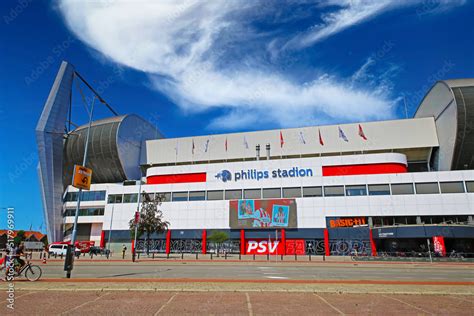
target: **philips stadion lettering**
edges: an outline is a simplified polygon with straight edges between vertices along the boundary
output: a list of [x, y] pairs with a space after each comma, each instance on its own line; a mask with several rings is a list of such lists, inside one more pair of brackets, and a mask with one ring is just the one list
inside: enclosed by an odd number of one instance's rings
[[224, 182], [231, 181], [234, 179], [235, 183], [240, 180], [259, 180], [271, 178], [283, 178], [306, 177], [313, 177], [313, 170], [310, 168], [302, 168], [294, 167], [289, 169], [283, 169], [267, 170], [263, 170], [251, 169], [238, 171], [233, 174], [228, 170], [223, 170], [215, 175], [215, 178], [219, 179]]
[[271, 199], [269, 200], [234, 200], [229, 202], [229, 206], [230, 214], [229, 219], [231, 228], [297, 228], [296, 203], [295, 199]]

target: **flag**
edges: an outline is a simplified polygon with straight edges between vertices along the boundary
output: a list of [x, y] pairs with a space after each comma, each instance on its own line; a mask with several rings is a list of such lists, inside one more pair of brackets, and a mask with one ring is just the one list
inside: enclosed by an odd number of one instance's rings
[[226, 136], [225, 143], [225, 150], [227, 153], [228, 147], [228, 143], [227, 138]]
[[209, 146], [209, 141], [210, 141], [208, 138], [205, 144], [205, 150], [204, 150], [207, 154]]
[[176, 157], [178, 154], [178, 141], [176, 141], [175, 150]]
[[346, 142], [348, 142], [349, 141], [342, 129], [339, 127], [338, 126], [339, 132], [339, 137], [345, 141]]
[[194, 155], [195, 148], [194, 139], [192, 139], [192, 154]]
[[321, 134], [320, 129], [318, 129], [319, 135], [319, 143], [322, 145], [320, 146], [324, 146], [324, 142]]
[[246, 149], [249, 149], [249, 146], [245, 136], [244, 135], [243, 142], [244, 140], [244, 145]]
[[365, 140], [367, 140], [367, 137], [366, 137], [361, 125], [359, 123], [358, 128], [359, 126], [359, 131], [358, 133], [361, 138]]
[[284, 143], [284, 139], [281, 130], [280, 132], [280, 142], [281, 148], [282, 148], [285, 142]]
[[302, 144], [306, 144], [306, 142], [302, 131], [300, 131], [300, 141]]

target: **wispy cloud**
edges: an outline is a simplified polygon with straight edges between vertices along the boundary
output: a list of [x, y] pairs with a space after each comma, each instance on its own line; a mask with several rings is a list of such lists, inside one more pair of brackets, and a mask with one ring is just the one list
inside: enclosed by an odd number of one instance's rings
[[[282, 47], [291, 48], [293, 58], [299, 49], [313, 45], [350, 27], [372, 18], [392, 8], [418, 2], [381, 0], [373, 1], [309, 1], [301, 3], [287, 2], [288, 10], [284, 15], [279, 4], [268, 1], [232, 1], [218, 0], [202, 2], [194, 0], [147, 2], [135, 2], [124, 0], [116, 0], [111, 2], [59, 1], [58, 5], [67, 25], [83, 42], [115, 62], [146, 73], [149, 77], [152, 87], [167, 95], [184, 111], [190, 113], [218, 108], [222, 114], [210, 123], [210, 127], [222, 129], [256, 128], [273, 125], [288, 126], [358, 120], [382, 119], [392, 117], [397, 99], [392, 96], [390, 79], [396, 71], [395, 66], [387, 66], [385, 70], [372, 74], [373, 62], [370, 58], [353, 74], [345, 77], [329, 73], [316, 65], [307, 65], [315, 75], [307, 81], [298, 80], [296, 75], [286, 68], [287, 59], [277, 53], [269, 57], [267, 47], [277, 51]], [[313, 19], [318, 22], [312, 28], [304, 31], [285, 29], [286, 23], [301, 19]], [[272, 23], [272, 30], [258, 28], [255, 24], [263, 21]], [[372, 76], [369, 85], [365, 79]]]

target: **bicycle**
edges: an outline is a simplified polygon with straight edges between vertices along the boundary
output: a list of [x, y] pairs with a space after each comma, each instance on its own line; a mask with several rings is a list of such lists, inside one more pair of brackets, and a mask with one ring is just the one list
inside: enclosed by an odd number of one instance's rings
[[[27, 263], [18, 271], [14, 268], [15, 271], [13, 277], [19, 277], [24, 273], [25, 276], [28, 280], [33, 282], [39, 280], [42, 274], [42, 271], [40, 267], [36, 265], [31, 265], [29, 261], [27, 261]], [[0, 274], [5, 274], [6, 277], [7, 269], [7, 264], [6, 262], [0, 266]]]

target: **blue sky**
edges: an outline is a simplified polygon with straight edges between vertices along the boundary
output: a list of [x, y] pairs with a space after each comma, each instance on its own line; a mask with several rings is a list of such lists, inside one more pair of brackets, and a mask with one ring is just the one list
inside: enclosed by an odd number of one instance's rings
[[[112, 0], [96, 1], [41, 1], [19, 0], [0, 2], [0, 112], [2, 153], [0, 163], [5, 179], [0, 186], [0, 207], [14, 206], [16, 210], [16, 228], [39, 228], [43, 221], [41, 202], [36, 172], [37, 158], [34, 130], [61, 61], [68, 59], [87, 80], [100, 89], [103, 96], [119, 113], [136, 113], [154, 122], [167, 137], [173, 137], [274, 128], [388, 119], [406, 116], [402, 97], [407, 99], [409, 117], [413, 114], [422, 97], [437, 79], [473, 77], [474, 63], [473, 23], [474, 1], [448, 0], [416, 1], [353, 0], [303, 1], [211, 1], [204, 3], [195, 0], [146, 2]], [[84, 124], [83, 106], [76, 98], [73, 105], [73, 115], [75, 123]], [[97, 112], [97, 118], [108, 116], [106, 109]], [[0, 228], [6, 225], [5, 217], [0, 216]]]

